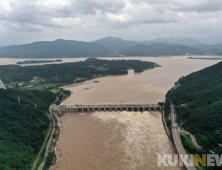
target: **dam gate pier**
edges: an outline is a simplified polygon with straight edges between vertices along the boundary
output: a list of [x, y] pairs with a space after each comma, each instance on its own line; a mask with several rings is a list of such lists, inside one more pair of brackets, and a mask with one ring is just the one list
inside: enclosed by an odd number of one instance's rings
[[163, 107], [157, 104], [101, 104], [99, 105], [64, 105], [54, 106], [53, 110], [65, 113], [72, 113], [87, 112], [104, 111], [104, 112], [109, 111], [126, 111], [130, 112], [131, 111], [136, 112], [153, 111], [161, 111], [162, 113]]

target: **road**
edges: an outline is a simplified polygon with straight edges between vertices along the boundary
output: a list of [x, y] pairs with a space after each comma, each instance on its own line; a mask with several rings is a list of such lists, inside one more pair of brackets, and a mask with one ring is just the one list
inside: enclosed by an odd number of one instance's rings
[[38, 155], [34, 164], [32, 168], [32, 170], [34, 170], [37, 163], [40, 157], [40, 155], [46, 143], [51, 131], [52, 127], [52, 122], [50, 116], [46, 113], [50, 121], [50, 127], [47, 135], [44, 142]]
[[51, 134], [46, 146], [46, 149], [43, 161], [39, 167], [38, 170], [42, 170], [43, 166], [44, 167], [46, 160], [46, 159], [48, 155], [51, 144], [52, 139], [55, 132], [55, 122], [51, 112], [50, 110], [50, 115], [52, 122], [52, 129]]
[[[179, 154], [182, 155], [180, 154], [185, 155], [186, 153], [186, 152], [182, 144], [180, 134], [180, 129], [178, 127], [176, 119], [176, 115], [175, 110], [173, 104], [171, 104], [171, 113], [172, 129], [172, 134], [174, 142], [174, 143]], [[197, 169], [193, 166], [187, 166], [185, 167], [189, 170], [195, 170]]]
[[[55, 124], [54, 119], [52, 115], [51, 111], [54, 106], [54, 103], [58, 100], [58, 96], [56, 100], [49, 108], [50, 116], [46, 113], [46, 114], [48, 117], [50, 121], [50, 127], [47, 135], [44, 142], [38, 155], [34, 164], [32, 168], [32, 170], [34, 170], [37, 163], [40, 157], [42, 151], [47, 141], [46, 149], [47, 147], [49, 148], [47, 149], [46, 150], [43, 161], [38, 169], [39, 170], [41, 170], [42, 169], [45, 163], [47, 155], [48, 155], [48, 150], [50, 148], [52, 138], [55, 131]], [[50, 134], [50, 139], [49, 137]], [[53, 133], [50, 133], [51, 132]], [[41, 169], [40, 168], [41, 166]]]

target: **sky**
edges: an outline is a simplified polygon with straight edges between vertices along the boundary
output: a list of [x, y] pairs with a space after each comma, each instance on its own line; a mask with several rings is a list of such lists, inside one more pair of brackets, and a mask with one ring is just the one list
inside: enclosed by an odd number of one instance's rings
[[135, 40], [140, 41], [147, 40], [159, 37], [192, 37], [196, 38], [200, 37], [217, 36], [222, 36], [222, 0], [0, 0], [0, 45], [22, 44], [37, 41], [49, 41], [61, 38], [64, 39], [86, 41], [90, 41], [109, 36], [119, 37], [128, 40]]

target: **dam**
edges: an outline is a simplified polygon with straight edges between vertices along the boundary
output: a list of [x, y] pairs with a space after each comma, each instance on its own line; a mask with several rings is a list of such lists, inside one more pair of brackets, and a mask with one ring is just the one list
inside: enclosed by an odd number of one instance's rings
[[87, 112], [104, 111], [126, 111], [130, 112], [131, 111], [135, 112], [152, 111], [162, 111], [163, 109], [163, 107], [157, 104], [107, 104], [89, 105], [84, 105], [80, 104], [82, 105], [66, 105], [54, 106], [53, 110], [55, 111], [59, 111], [64, 113], [68, 113], [77, 112], [75, 113], [82, 112]]

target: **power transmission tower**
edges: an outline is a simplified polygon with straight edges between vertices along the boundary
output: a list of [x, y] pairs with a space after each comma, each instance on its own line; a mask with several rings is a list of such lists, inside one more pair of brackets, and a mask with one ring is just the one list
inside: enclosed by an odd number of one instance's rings
[[20, 98], [18, 94], [18, 102], [20, 105]]

